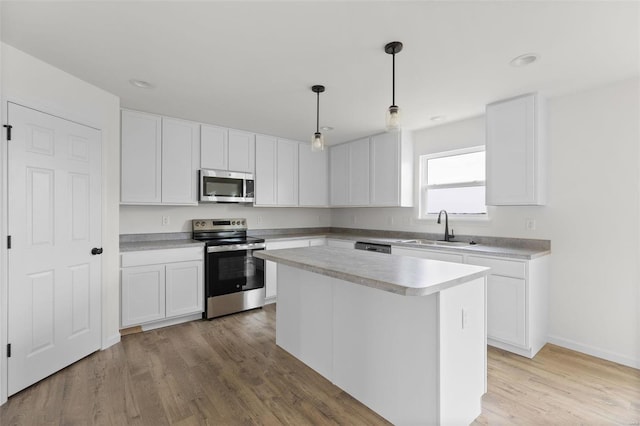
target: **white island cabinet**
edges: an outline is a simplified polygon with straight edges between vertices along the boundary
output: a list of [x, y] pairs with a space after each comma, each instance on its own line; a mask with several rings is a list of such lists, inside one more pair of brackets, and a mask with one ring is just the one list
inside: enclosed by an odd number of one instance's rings
[[278, 304], [276, 323], [276, 343], [345, 391], [394, 424], [470, 424], [481, 412], [481, 398], [486, 389], [485, 276], [489, 268], [331, 247], [310, 247], [295, 249], [257, 252], [257, 257], [278, 263]]

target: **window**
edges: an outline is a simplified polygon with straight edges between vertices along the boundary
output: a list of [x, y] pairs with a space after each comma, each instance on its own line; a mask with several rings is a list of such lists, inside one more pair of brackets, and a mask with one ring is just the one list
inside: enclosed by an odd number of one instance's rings
[[420, 156], [420, 217], [425, 218], [430, 214], [437, 214], [442, 208], [450, 214], [486, 214], [485, 195], [485, 151], [484, 146], [470, 148]]

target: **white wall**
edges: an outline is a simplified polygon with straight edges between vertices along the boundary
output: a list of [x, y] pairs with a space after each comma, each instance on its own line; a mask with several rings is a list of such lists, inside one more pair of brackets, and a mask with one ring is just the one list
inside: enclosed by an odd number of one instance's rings
[[[102, 345], [106, 347], [119, 341], [119, 241], [118, 237], [119, 221], [119, 126], [119, 98], [49, 65], [6, 44], [2, 44], [2, 95], [11, 100], [17, 101], [28, 106], [98, 128], [102, 129], [102, 188], [103, 192], [102, 207], [102, 244], [104, 251], [102, 258], [102, 278], [103, 282], [102, 301]], [[6, 312], [1, 312], [2, 324], [6, 326]], [[5, 209], [3, 205], [3, 215], [6, 219]]]
[[553, 254], [550, 317], [550, 337], [552, 342], [640, 368], [640, 340], [639, 305], [640, 277], [638, 260], [640, 256], [640, 206], [639, 195], [640, 169], [639, 153], [640, 147], [640, 81], [636, 78], [598, 89], [554, 99], [550, 102], [551, 172], [551, 201], [548, 207]]
[[[174, 207], [162, 206], [120, 206], [120, 233], [125, 234], [177, 232], [191, 232], [191, 219], [204, 218], [228, 218], [236, 217], [247, 218], [249, 229], [330, 227], [331, 213], [329, 209], [315, 208], [262, 208], [232, 204], [203, 204], [196, 206], [178, 206]], [[162, 216], [169, 216], [169, 224], [165, 226], [162, 225]]]
[[[550, 340], [558, 344], [629, 365], [640, 367], [640, 247], [640, 168], [639, 79], [635, 78], [606, 86], [549, 100], [549, 192], [547, 206], [489, 207], [489, 220], [450, 220], [450, 226], [459, 234], [548, 239], [552, 246], [550, 310]], [[434, 220], [416, 220], [416, 208], [336, 209], [332, 211], [332, 226], [443, 233], [443, 225], [437, 225]], [[414, 132], [416, 171], [418, 155], [446, 150], [484, 144], [484, 119], [480, 117]], [[536, 230], [526, 230], [524, 221], [529, 218], [536, 219]]]

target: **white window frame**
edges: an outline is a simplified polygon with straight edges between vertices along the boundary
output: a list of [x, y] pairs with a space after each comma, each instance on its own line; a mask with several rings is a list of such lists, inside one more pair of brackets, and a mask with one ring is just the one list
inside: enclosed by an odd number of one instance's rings
[[[446, 151], [430, 154], [421, 155], [419, 159], [419, 198], [418, 219], [432, 219], [437, 217], [437, 213], [427, 213], [426, 209], [427, 189], [463, 188], [477, 186], [486, 186], [486, 171], [485, 174], [485, 180], [479, 181], [462, 182], [450, 184], [427, 185], [426, 181], [428, 174], [427, 165], [428, 161], [437, 158], [448, 157], [477, 152], [481, 152], [486, 151], [486, 147], [482, 145]], [[486, 213], [449, 213], [449, 216], [459, 218], [475, 220], [488, 220], [488, 207]]]

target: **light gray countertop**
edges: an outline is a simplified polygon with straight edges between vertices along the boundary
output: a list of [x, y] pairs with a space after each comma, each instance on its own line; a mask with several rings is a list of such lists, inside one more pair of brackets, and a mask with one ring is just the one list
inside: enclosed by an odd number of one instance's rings
[[421, 296], [433, 294], [451, 287], [485, 276], [490, 269], [485, 267], [424, 259], [405, 256], [398, 256], [325, 246], [314, 246], [316, 247], [260, 251], [253, 253], [256, 257], [308, 271], [405, 296]]
[[550, 249], [542, 248], [512, 247], [501, 245], [480, 244], [459, 246], [429, 245], [401, 242], [411, 238], [389, 238], [365, 235], [334, 233], [312, 234], [299, 233], [297, 234], [265, 234], [259, 236], [267, 241], [280, 241], [315, 238], [322, 237], [352, 241], [359, 241], [370, 243], [388, 244], [394, 246], [416, 249], [472, 254], [497, 256], [517, 259], [528, 260], [547, 255], [551, 253]]
[[120, 252], [126, 252], [150, 250], [168, 249], [177, 248], [204, 246], [203, 242], [190, 239], [179, 239], [175, 240], [165, 240], [143, 241], [120, 242]]
[[[551, 252], [547, 241], [526, 240], [484, 237], [477, 237], [478, 244], [451, 247], [438, 245], [427, 245], [401, 242], [405, 240], [412, 239], [412, 235], [405, 232], [384, 231], [381, 236], [380, 231], [362, 232], [354, 232], [350, 229], [343, 232], [327, 232], [321, 228], [310, 228], [298, 232], [287, 230], [279, 230], [279, 232], [250, 231], [249, 235], [263, 238], [267, 241], [283, 241], [300, 239], [323, 238], [339, 239], [349, 241], [360, 241], [370, 243], [378, 243], [407, 248], [467, 254], [472, 254], [494, 256], [525, 260], [529, 260], [550, 254]], [[187, 232], [182, 233], [134, 234], [121, 235], [120, 252], [190, 247], [196, 245], [203, 245], [203, 243], [190, 239], [191, 233]]]

